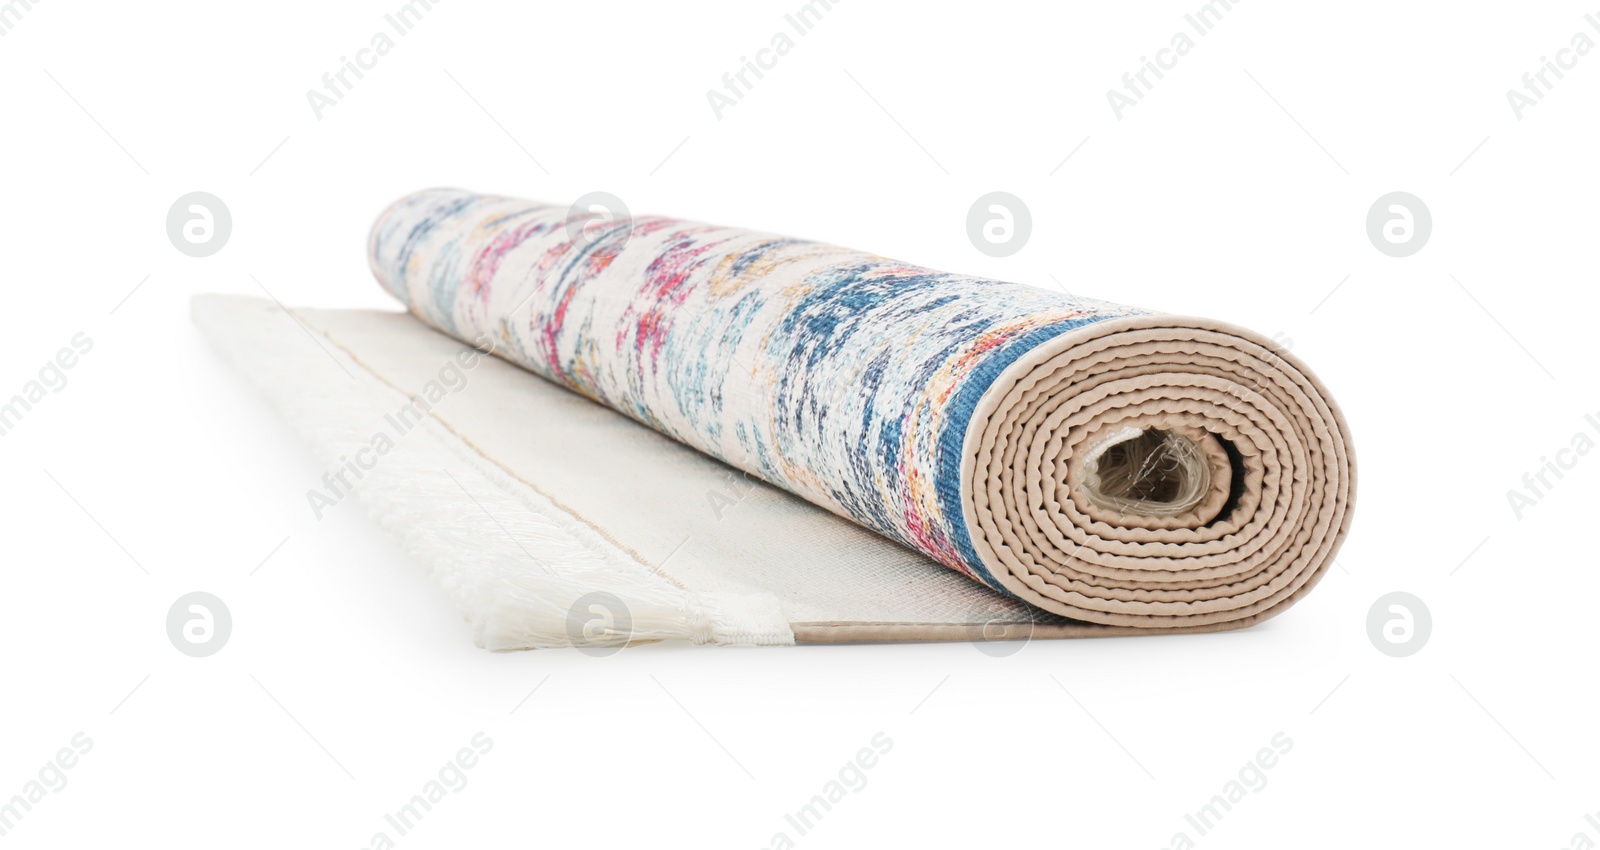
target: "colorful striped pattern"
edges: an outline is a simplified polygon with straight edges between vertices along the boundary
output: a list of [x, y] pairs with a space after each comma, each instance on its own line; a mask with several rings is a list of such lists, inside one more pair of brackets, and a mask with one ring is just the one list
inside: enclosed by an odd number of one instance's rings
[[848, 249], [736, 229], [649, 216], [594, 226], [573, 239], [566, 208], [455, 190], [431, 190], [405, 197], [384, 212], [370, 235], [369, 260], [379, 281], [425, 323], [465, 341], [492, 334], [501, 356], [751, 474], [882, 533], [1001, 591], [974, 551], [961, 508], [961, 453], [975, 405], [1009, 363], [1045, 341], [1090, 323], [1146, 311], [1023, 285], [935, 271]]

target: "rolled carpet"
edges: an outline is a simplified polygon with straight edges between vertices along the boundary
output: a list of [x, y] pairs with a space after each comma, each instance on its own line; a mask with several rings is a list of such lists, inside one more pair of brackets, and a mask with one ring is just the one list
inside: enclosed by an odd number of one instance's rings
[[1162, 314], [1013, 283], [940, 272], [830, 245], [660, 217], [585, 217], [558, 206], [454, 190], [429, 190], [402, 198], [383, 213], [371, 231], [368, 260], [379, 282], [423, 322], [461, 341], [492, 340], [495, 354], [698, 450], [909, 547], [991, 589], [1068, 620], [1128, 629], [1206, 631], [1245, 626], [1281, 611], [1310, 589], [1330, 563], [1352, 520], [1354, 467], [1347, 426], [1322, 384], [1295, 357], [1253, 332], [1215, 321]]

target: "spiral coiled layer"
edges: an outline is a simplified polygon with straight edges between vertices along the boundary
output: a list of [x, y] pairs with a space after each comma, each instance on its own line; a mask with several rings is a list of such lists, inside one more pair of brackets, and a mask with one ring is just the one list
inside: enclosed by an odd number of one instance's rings
[[1321, 577], [1350, 523], [1355, 469], [1345, 422], [1319, 382], [1293, 357], [1254, 333], [1207, 320], [1151, 316], [1108, 320], [1038, 347], [1008, 368], [982, 401], [968, 431], [962, 474], [968, 530], [987, 569], [1006, 589], [1046, 611], [1086, 622], [1141, 628], [1218, 628], [1261, 620], [1289, 605]]

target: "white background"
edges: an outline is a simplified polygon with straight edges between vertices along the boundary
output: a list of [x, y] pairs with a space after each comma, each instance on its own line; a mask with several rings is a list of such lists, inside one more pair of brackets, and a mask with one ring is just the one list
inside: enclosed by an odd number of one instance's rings
[[[21, 389], [79, 331], [95, 346], [0, 442], [3, 589], [0, 593], [0, 800], [17, 793], [80, 731], [95, 744], [4, 838], [9, 846], [363, 846], [478, 731], [494, 747], [398, 846], [767, 846], [781, 830], [805, 848], [928, 845], [1166, 847], [1181, 830], [1199, 845], [1567, 846], [1580, 831], [1596, 842], [1594, 613], [1600, 582], [1592, 541], [1600, 452], [1585, 457], [1518, 519], [1506, 494], [1600, 416], [1594, 350], [1598, 55], [1585, 56], [1519, 121], [1504, 94], [1588, 25], [1585, 4], [1240, 3], [1119, 121], [1105, 95], [1180, 30], [1198, 2], [913, 4], [843, 0], [719, 121], [705, 94], [771, 38], [800, 0], [699, 4], [441, 2], [319, 121], [304, 94], [380, 31], [398, 2], [233, 4], [44, 1], [16, 17], [1, 40], [4, 305], [0, 312], [0, 401]], [[1357, 520], [1336, 568], [1302, 604], [1257, 629], [1211, 636], [1035, 642], [1002, 659], [966, 645], [821, 646], [745, 651], [650, 645], [600, 660], [572, 652], [483, 653], [438, 591], [354, 508], [315, 521], [303, 496], [323, 471], [187, 323], [188, 297], [214, 291], [272, 295], [289, 305], [391, 307], [363, 261], [366, 228], [395, 196], [439, 184], [561, 202], [603, 189], [633, 209], [843, 243], [937, 268], [1012, 279], [1284, 333], [1347, 411], [1361, 468]], [[1010, 259], [983, 256], [964, 235], [968, 205], [996, 189], [1018, 194], [1033, 211], [1033, 240]], [[163, 632], [168, 606], [192, 590], [215, 592], [232, 608], [232, 640], [209, 659], [178, 654]], [[177, 196], [213, 192], [233, 211], [233, 237], [215, 257], [192, 259], [168, 243], [163, 220]], [[1375, 198], [1411, 191], [1430, 207], [1435, 230], [1419, 254], [1395, 260], [1369, 244], [1363, 221]], [[1395, 589], [1416, 593], [1433, 612], [1432, 639], [1408, 659], [1379, 654], [1365, 634], [1368, 607]], [[803, 838], [785, 821], [881, 731], [894, 748]], [[1281, 731], [1294, 747], [1207, 835], [1184, 822]]]

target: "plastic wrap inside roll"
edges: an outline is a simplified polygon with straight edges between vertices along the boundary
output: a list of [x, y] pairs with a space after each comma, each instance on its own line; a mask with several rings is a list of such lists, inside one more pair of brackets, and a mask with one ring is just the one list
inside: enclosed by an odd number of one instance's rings
[[421, 320], [464, 341], [492, 335], [499, 355], [725, 462], [902, 543], [990, 587], [1076, 621], [1145, 628], [1224, 629], [1259, 621], [1285, 608], [1311, 587], [1330, 563], [1350, 523], [1355, 470], [1346, 425], [1326, 391], [1299, 361], [1252, 332], [1218, 322], [1167, 315], [1018, 284], [940, 272], [830, 245], [673, 219], [571, 220], [565, 207], [453, 190], [431, 190], [405, 197], [385, 211], [370, 234], [370, 262], [378, 280]]

